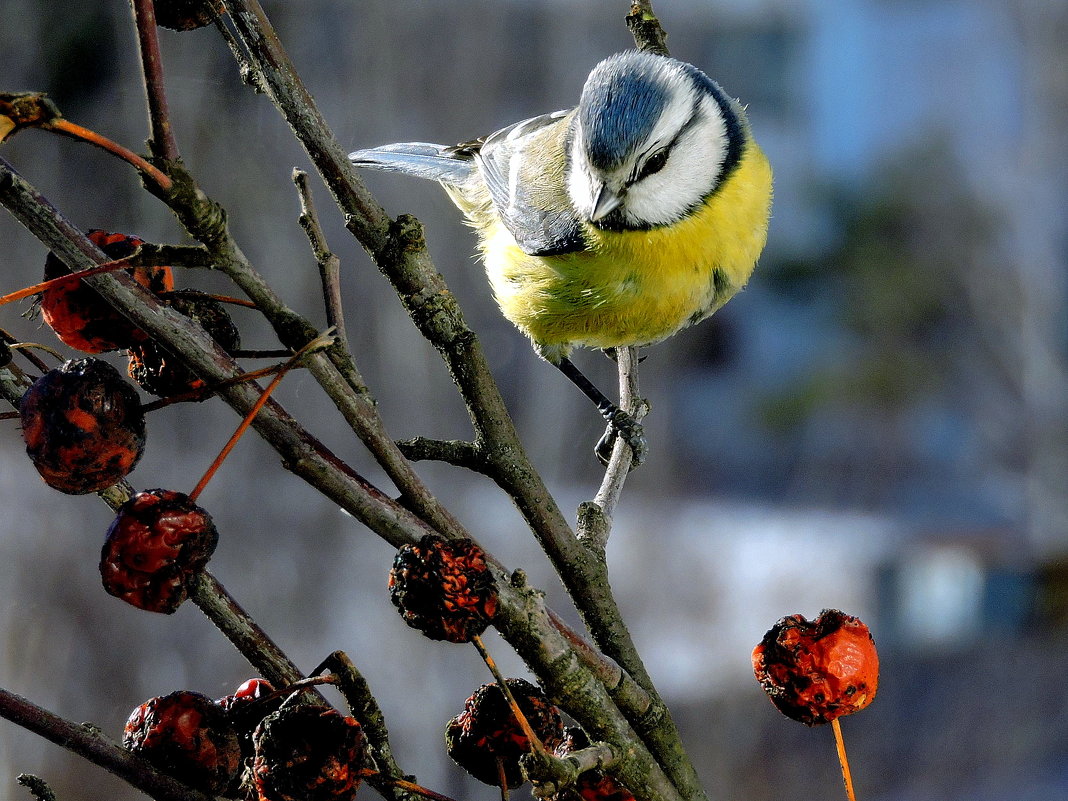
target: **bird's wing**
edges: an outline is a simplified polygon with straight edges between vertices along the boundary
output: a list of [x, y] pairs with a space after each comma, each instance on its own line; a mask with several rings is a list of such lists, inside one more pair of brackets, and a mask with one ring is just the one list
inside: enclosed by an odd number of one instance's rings
[[429, 143], [413, 142], [392, 144], [373, 148], [354, 151], [347, 156], [356, 166], [400, 173], [456, 185], [462, 184], [474, 175], [476, 170], [473, 153], [453, 147]]
[[566, 190], [567, 131], [573, 111], [566, 109], [516, 123], [475, 142], [457, 146], [457, 153], [475, 153], [495, 207], [502, 221], [525, 253], [538, 256], [557, 255], [584, 250], [586, 246], [579, 219], [575, 213]]

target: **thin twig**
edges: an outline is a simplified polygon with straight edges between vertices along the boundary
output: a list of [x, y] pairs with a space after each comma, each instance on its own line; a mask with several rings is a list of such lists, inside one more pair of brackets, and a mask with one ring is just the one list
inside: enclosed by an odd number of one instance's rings
[[486, 472], [486, 466], [481, 449], [475, 443], [457, 440], [440, 440], [423, 437], [416, 437], [411, 439], [398, 441], [397, 445], [408, 459], [412, 461], [433, 460], [473, 470], [477, 472]]
[[9, 348], [17, 349], [32, 365], [43, 373], [48, 371], [50, 367], [34, 353], [32, 349], [28, 349], [26, 346], [32, 343], [22, 343], [18, 342], [17, 338], [4, 329], [0, 329], [0, 341], [8, 345]]
[[[498, 578], [499, 604], [495, 625], [522, 656], [541, 683], [548, 697], [579, 721], [592, 738], [614, 745], [622, 757], [613, 772], [640, 801], [678, 801], [703, 797], [701, 792], [682, 794], [665, 772], [669, 768], [667, 751], [662, 759], [655, 758], [638, 732], [622, 714], [599, 677], [585, 667], [566, 637], [561, 634], [545, 608], [543, 594], [523, 584], [517, 571], [510, 580]], [[687, 759], [677, 738], [671, 757], [675, 761]]]
[[305, 678], [299, 669], [208, 570], [204, 570], [200, 574], [190, 596], [192, 600], [260, 674], [276, 687], [289, 686]]
[[662, 55], [668, 55], [668, 49], [666, 43], [666, 34], [653, 10], [651, 0], [636, 0], [632, 2], [630, 14], [626, 18], [626, 23], [632, 34], [637, 48], [642, 51], [656, 53]]
[[328, 325], [336, 330], [341, 341], [348, 348], [348, 340], [345, 328], [340, 283], [340, 259], [330, 249], [322, 229], [315, 207], [308, 181], [308, 173], [294, 168], [292, 178], [299, 193], [301, 212], [298, 220], [308, 239], [319, 268], [322, 285]]
[[177, 161], [178, 150], [171, 125], [165, 94], [161, 56], [153, 0], [131, 0], [137, 33], [148, 105], [151, 135], [148, 144], [153, 155], [166, 161]]
[[[63, 362], [67, 358], [56, 349], [48, 345], [42, 343], [26, 342], [13, 342], [8, 345], [11, 350], [16, 350], [28, 357], [32, 350], [39, 350], [50, 355], [58, 361]], [[36, 362], [34, 366], [38, 366]]]

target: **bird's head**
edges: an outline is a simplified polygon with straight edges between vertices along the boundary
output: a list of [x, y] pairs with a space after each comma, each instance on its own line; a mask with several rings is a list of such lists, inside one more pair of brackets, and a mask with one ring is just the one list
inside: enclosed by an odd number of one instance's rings
[[588, 77], [572, 124], [567, 177], [568, 192], [579, 217], [598, 227], [610, 230], [646, 229], [675, 223], [699, 207], [737, 164], [749, 135], [742, 107], [702, 72], [691, 65], [664, 56], [629, 51], [610, 57], [597, 65]]

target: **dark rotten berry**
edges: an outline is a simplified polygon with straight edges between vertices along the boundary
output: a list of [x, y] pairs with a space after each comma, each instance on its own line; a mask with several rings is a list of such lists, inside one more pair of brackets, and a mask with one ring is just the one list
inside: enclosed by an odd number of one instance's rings
[[497, 589], [483, 551], [470, 539], [447, 540], [427, 534], [418, 544], [401, 546], [396, 556], [389, 578], [390, 597], [408, 625], [418, 629], [431, 639], [462, 643], [483, 632], [493, 619], [497, 608]]
[[206, 696], [194, 692], [178, 691], [165, 696], [150, 699], [132, 712], [124, 728], [122, 740], [123, 746], [143, 757], [159, 769], [195, 788], [210, 793], [218, 793], [228, 787], [237, 775], [240, 767], [240, 750], [237, 736], [224, 711]]
[[68, 362], [38, 379], [26, 392], [20, 402], [22, 433], [30, 459], [44, 480], [55, 489], [71, 494], [82, 494], [102, 490], [128, 475], [141, 457], [145, 446], [145, 422], [137, 392], [108, 363], [95, 359], [84, 359]]
[[854, 713], [869, 705], [876, 695], [878, 683], [878, 657], [873, 639], [866, 625], [857, 618], [832, 609], [823, 611], [811, 622], [798, 614], [781, 618], [752, 652], [755, 676], [776, 707], [786, 716], [810, 726], [827, 723], [841, 716]]
[[360, 725], [354, 718], [343, 716], [331, 707], [316, 705], [299, 705], [286, 707], [266, 717], [257, 728], [253, 737], [255, 751], [253, 774], [259, 801], [348, 801], [353, 798], [360, 781], [360, 771], [366, 760], [365, 739]]
[[[483, 685], [466, 701], [464, 711], [449, 721], [445, 731], [447, 752], [454, 761], [479, 781], [496, 786], [504, 782], [509, 789], [519, 787], [524, 781], [519, 762], [521, 756], [531, 750], [530, 744], [499, 686], [493, 683]], [[563, 737], [563, 723], [559, 712], [536, 686], [522, 679], [512, 678], [506, 680], [520, 709], [546, 749], [551, 752], [560, 745]]]
[[[66, 345], [86, 353], [98, 353], [125, 348], [148, 339], [148, 335], [108, 304], [96, 291], [82, 281], [70, 281], [46, 290], [41, 294], [41, 310], [43, 319]], [[130, 255], [144, 242], [138, 237], [92, 229], [86, 235], [112, 259], [120, 259]], [[173, 287], [173, 276], [169, 267], [143, 268], [127, 268], [127, 273], [148, 290], [157, 293], [170, 291]], [[70, 274], [69, 268], [54, 254], [49, 253], [46, 259], [44, 278], [47, 280]]]
[[218, 543], [218, 534], [209, 514], [180, 492], [156, 489], [138, 493], [121, 506], [109, 530], [101, 553], [100, 570], [104, 587], [107, 592], [141, 609], [168, 614], [173, 613], [185, 601]]
[[258, 678], [246, 681], [232, 694], [216, 700], [216, 704], [220, 706], [227, 714], [239, 735], [243, 757], [251, 757], [253, 753], [253, 733], [261, 721], [268, 715], [278, 710], [285, 698], [279, 697], [269, 698], [275, 691], [273, 685], [265, 679]]
[[[129, 348], [129, 376], [145, 390], [161, 397], [168, 397], [203, 388], [204, 382], [191, 373], [183, 363], [154, 341], [149, 340]], [[240, 348], [240, 335], [229, 315], [220, 303], [204, 293], [194, 290], [187, 289], [161, 294], [159, 299], [175, 310], [201, 325], [214, 340], [227, 352], [232, 352]]]

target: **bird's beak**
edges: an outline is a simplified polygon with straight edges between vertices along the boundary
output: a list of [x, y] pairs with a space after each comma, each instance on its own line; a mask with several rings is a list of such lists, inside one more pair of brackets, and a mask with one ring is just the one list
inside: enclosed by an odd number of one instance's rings
[[625, 197], [625, 189], [618, 191], [614, 190], [606, 184], [603, 183], [597, 195], [591, 215], [591, 221], [595, 222], [599, 221], [622, 204]]

